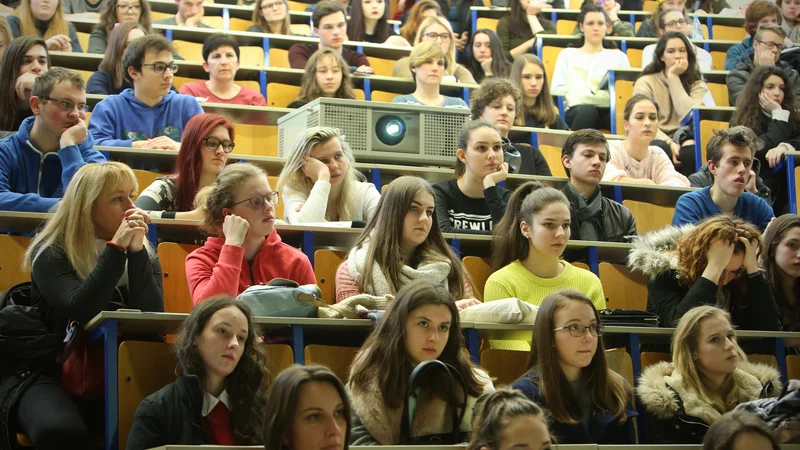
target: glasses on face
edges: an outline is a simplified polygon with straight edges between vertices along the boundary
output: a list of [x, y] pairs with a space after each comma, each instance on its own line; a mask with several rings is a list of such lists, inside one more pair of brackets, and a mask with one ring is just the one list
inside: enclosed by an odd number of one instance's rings
[[765, 41], [756, 41], [766, 46], [768, 50], [773, 50], [777, 48], [778, 52], [782, 52], [786, 47], [783, 45], [771, 42]]
[[128, 13], [135, 12], [139, 12], [141, 8], [141, 6], [137, 4], [138, 5], [130, 5], [118, 4], [117, 6], [116, 4], [116, 9], [120, 12], [124, 12]]
[[208, 150], [215, 151], [222, 145], [223, 151], [226, 153], [231, 153], [235, 147], [235, 143], [228, 140], [222, 141], [216, 138], [212, 137], [207, 137], [203, 139]]
[[681, 26], [685, 26], [688, 22], [684, 19], [678, 19], [665, 23], [665, 27], [669, 28], [673, 28], [679, 25]]
[[598, 336], [602, 336], [604, 328], [604, 326], [599, 324], [594, 324], [587, 326], [582, 325], [578, 324], [569, 324], [571, 325], [559, 327], [552, 330], [554, 332], [564, 330], [569, 330], [570, 335], [574, 337], [583, 337], [587, 329], [588, 329], [591, 335], [596, 337]]
[[51, 101], [55, 102], [63, 110], [69, 112], [73, 111], [73, 109], [77, 107], [78, 111], [88, 112], [88, 107], [86, 103], [79, 103], [77, 104], [69, 100], [63, 100], [57, 99], [50, 97], [42, 96], [41, 99], [45, 101]]
[[436, 40], [438, 38], [442, 40], [443, 41], [450, 41], [452, 37], [450, 33], [441, 33], [441, 34], [433, 32], [429, 32], [423, 34], [424, 37], [432, 41]]
[[278, 205], [279, 201], [279, 194], [275, 191], [271, 191], [265, 196], [254, 196], [248, 199], [243, 200], [235, 203], [231, 206], [235, 206], [246, 202], [251, 209], [256, 210], [262, 210], [265, 206], [266, 202], [274, 206]]
[[168, 64], [164, 63], [154, 63], [152, 64], [142, 64], [143, 68], [147, 66], [153, 67], [153, 71], [158, 74], [164, 73], [168, 67], [171, 71], [173, 75], [178, 72], [178, 65], [172, 63]]
[[262, 4], [261, 7], [262, 10], [266, 10], [281, 6], [284, 4], [283, 1], [274, 1], [276, 2], [271, 2], [266, 4]]

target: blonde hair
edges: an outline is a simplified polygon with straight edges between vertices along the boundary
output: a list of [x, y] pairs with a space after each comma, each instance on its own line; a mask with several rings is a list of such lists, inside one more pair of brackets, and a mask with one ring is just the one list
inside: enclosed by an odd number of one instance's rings
[[40, 36], [39, 32], [35, 25], [35, 19], [32, 12], [31, 5], [31, 0], [22, 0], [14, 13], [19, 18], [20, 24], [20, 36], [29, 36], [40, 37], [45, 40], [57, 35], [61, 35], [70, 36], [69, 27], [63, 13], [63, 0], [59, 0], [54, 14], [47, 30], [44, 34]]
[[[705, 376], [693, 357], [697, 351], [702, 322], [711, 318], [720, 317], [731, 323], [730, 315], [723, 310], [713, 306], [705, 305], [693, 308], [683, 315], [679, 321], [673, 336], [671, 349], [673, 358], [674, 373], [681, 375], [687, 388], [696, 392], [701, 401], [711, 406], [721, 414], [733, 410], [739, 402], [739, 388], [732, 373], [725, 376], [721, 389], [723, 395], [721, 399], [710, 396], [703, 382]], [[747, 363], [746, 355], [735, 342], [736, 349], [740, 362]]]
[[[422, 37], [430, 26], [438, 24], [444, 27], [452, 34], [452, 28], [448, 20], [439, 16], [433, 16], [424, 20], [418, 30], [414, 42], [414, 48], [422, 42]], [[445, 75], [455, 75], [456, 63], [455, 41], [451, 36], [449, 48], [444, 51], [445, 61]]]
[[[271, 33], [268, 23], [262, 13], [261, 5], [263, 1], [259, 0], [254, 1], [254, 8], [251, 20], [253, 22], [260, 27], [266, 33]], [[286, 15], [281, 24], [281, 30], [280, 34], [285, 35], [292, 35], [291, 26], [291, 17], [289, 5], [287, 0], [283, 0], [284, 6], [286, 9]]]
[[[54, 213], [29, 246], [24, 256], [23, 267], [29, 271], [40, 254], [50, 246], [57, 246], [65, 252], [70, 264], [80, 279], [86, 279], [96, 265], [99, 255], [95, 243], [97, 238], [92, 217], [93, 208], [98, 198], [104, 193], [120, 190], [123, 185], [130, 184], [135, 192], [139, 189], [137, 180], [133, 172], [127, 165], [117, 162], [103, 162], [83, 165], [76, 173], [68, 185], [63, 197], [54, 208]], [[151, 257], [154, 251], [145, 238], [144, 245]]]
[[213, 184], [202, 188], [195, 197], [195, 208], [201, 209], [203, 216], [201, 227], [210, 234], [220, 234], [224, 220], [223, 209], [232, 207], [236, 188], [251, 178], [261, 176], [267, 179], [267, 173], [259, 167], [248, 163], [237, 163], [226, 166], [217, 176]]
[[425, 63], [426, 60], [431, 59], [444, 59], [445, 63], [445, 73], [448, 67], [447, 56], [443, 48], [435, 42], [421, 42], [413, 47], [409, 57], [409, 67], [412, 71], [413, 77], [415, 78], [414, 69]]
[[[287, 188], [308, 196], [315, 183], [302, 172], [303, 158], [311, 155], [312, 150], [318, 145], [324, 144], [333, 139], [338, 140], [348, 166], [342, 178], [342, 186], [337, 203], [337, 207], [339, 214], [339, 220], [351, 220], [355, 212], [355, 187], [354, 183], [365, 182], [366, 178], [354, 168], [355, 161], [351, 150], [340, 130], [336, 128], [326, 127], [312, 127], [303, 132], [297, 139], [287, 159], [275, 189], [284, 195], [283, 191]], [[326, 212], [326, 219], [329, 220]]]

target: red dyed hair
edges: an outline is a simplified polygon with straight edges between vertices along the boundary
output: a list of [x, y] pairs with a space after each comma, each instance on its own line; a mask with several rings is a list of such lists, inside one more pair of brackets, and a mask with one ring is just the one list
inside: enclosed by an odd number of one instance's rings
[[180, 150], [178, 155], [172, 177], [176, 185], [178, 211], [189, 211], [193, 210], [194, 199], [199, 189], [199, 182], [202, 170], [202, 159], [201, 152], [207, 151], [203, 139], [209, 135], [213, 129], [219, 126], [225, 126], [230, 136], [230, 140], [235, 142], [233, 125], [225, 118], [216, 114], [204, 113], [195, 116], [189, 120], [184, 129], [182, 137]]

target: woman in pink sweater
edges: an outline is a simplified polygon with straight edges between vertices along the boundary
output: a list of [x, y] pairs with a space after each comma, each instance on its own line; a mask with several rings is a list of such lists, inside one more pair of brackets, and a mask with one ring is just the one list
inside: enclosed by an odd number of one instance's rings
[[197, 304], [209, 298], [223, 294], [234, 297], [241, 293], [249, 286], [268, 282], [274, 278], [286, 278], [301, 284], [316, 284], [316, 279], [308, 258], [301, 252], [282, 242], [274, 227], [275, 213], [274, 207], [278, 201], [278, 193], [271, 189], [265, 172], [256, 166], [244, 163], [228, 165], [219, 173], [213, 185], [203, 188], [196, 197], [196, 204], [203, 212], [203, 228], [210, 234], [218, 234], [220, 237], [209, 237], [204, 246], [191, 253], [186, 260], [186, 273], [193, 304]]
[[[437, 225], [434, 194], [431, 185], [420, 177], [404, 176], [393, 181], [382, 195], [375, 214], [370, 220], [345, 261], [340, 265], [336, 275], [336, 298], [338, 302], [352, 296], [364, 293], [377, 296], [393, 295], [407, 284], [426, 280], [446, 287], [454, 298], [463, 299], [456, 302], [459, 310], [480, 302], [473, 297], [472, 282], [462, 264], [444, 239]], [[374, 241], [381, 245], [371, 245]]]
[[650, 145], [659, 128], [659, 106], [653, 98], [646, 94], [639, 93], [633, 95], [626, 105], [623, 116], [627, 139], [620, 141], [609, 141], [609, 158], [602, 181], [620, 181], [644, 184], [652, 184], [689, 187], [689, 181], [685, 176], [677, 172], [669, 158], [662, 149], [654, 145]]

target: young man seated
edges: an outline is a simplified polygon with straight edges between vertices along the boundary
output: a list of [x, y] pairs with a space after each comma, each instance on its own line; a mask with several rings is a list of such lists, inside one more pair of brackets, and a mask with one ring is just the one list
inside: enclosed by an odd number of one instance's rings
[[296, 43], [289, 49], [289, 60], [292, 69], [304, 69], [307, 62], [313, 53], [322, 48], [330, 48], [338, 51], [354, 72], [365, 74], [372, 74], [373, 72], [366, 55], [342, 46], [347, 39], [347, 25], [345, 8], [338, 1], [325, 0], [319, 2], [312, 15], [312, 21], [314, 28], [314, 34], [318, 36], [320, 40], [319, 44]]
[[197, 101], [194, 97], [176, 93], [170, 90], [178, 66], [174, 64], [172, 44], [159, 34], [152, 34], [135, 39], [128, 47], [123, 58], [123, 66], [126, 76], [132, 81], [133, 89], [127, 89], [120, 94], [107, 97], [96, 105], [92, 113], [89, 128], [98, 146], [107, 146], [178, 150], [182, 132], [185, 125], [192, 117], [203, 112]]
[[202, 51], [204, 61], [203, 68], [209, 75], [209, 80], [184, 83], [179, 90], [180, 94], [185, 94], [214, 103], [224, 103], [257, 106], [266, 106], [266, 99], [258, 92], [235, 84], [235, 76], [239, 67], [240, 51], [238, 41], [232, 36], [225, 34], [220, 33], [211, 35], [205, 39]]
[[605, 171], [609, 155], [607, 140], [601, 132], [593, 129], [584, 129], [571, 133], [562, 149], [562, 162], [570, 179], [562, 191], [570, 202], [571, 224], [570, 240], [584, 240], [614, 242], [628, 242], [628, 237], [636, 235], [636, 222], [630, 211], [624, 206], [614, 201], [603, 197], [599, 185]]
[[84, 164], [105, 161], [101, 153], [94, 149], [94, 140], [87, 130], [86, 119], [86, 96], [83, 78], [76, 72], [61, 68], [54, 68], [42, 74], [36, 79], [30, 100], [30, 106], [34, 116], [24, 120], [18, 132], [0, 142], [0, 210], [27, 212], [46, 212], [58, 202], [71, 178]]
[[765, 200], [747, 191], [746, 187], [752, 174], [751, 169], [755, 155], [757, 138], [753, 131], [743, 126], [737, 126], [726, 130], [717, 130], [707, 145], [708, 168], [714, 179], [713, 184], [700, 190], [684, 194], [678, 199], [673, 217], [672, 224], [678, 226], [689, 223], [696, 224], [701, 222], [707, 217], [723, 213], [746, 220], [759, 227], [763, 231], [774, 216], [773, 210]]
[[175, 0], [178, 10], [175, 16], [155, 21], [152, 23], [157, 24], [188, 27], [211, 28], [201, 22], [204, 16], [203, 0]]

